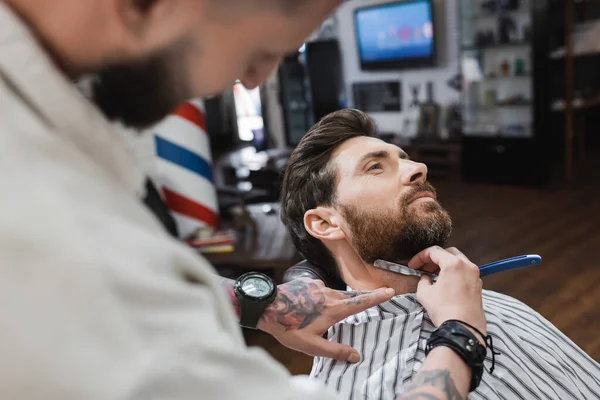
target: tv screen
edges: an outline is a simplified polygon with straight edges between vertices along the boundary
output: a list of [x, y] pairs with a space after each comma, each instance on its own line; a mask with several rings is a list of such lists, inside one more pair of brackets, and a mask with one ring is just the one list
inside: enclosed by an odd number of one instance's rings
[[436, 65], [436, 50], [432, 0], [414, 0], [398, 3], [386, 4], [357, 9], [355, 13], [355, 26], [360, 60], [362, 69], [366, 70], [387, 69], [400, 69], [426, 67]]

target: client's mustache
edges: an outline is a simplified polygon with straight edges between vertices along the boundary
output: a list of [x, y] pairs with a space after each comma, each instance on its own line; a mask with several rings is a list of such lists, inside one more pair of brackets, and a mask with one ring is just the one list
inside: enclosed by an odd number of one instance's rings
[[427, 181], [422, 182], [418, 182], [412, 185], [411, 185], [410, 189], [403, 197], [402, 201], [404, 205], [410, 203], [415, 197], [424, 192], [431, 192], [437, 201], [437, 192], [435, 188]]

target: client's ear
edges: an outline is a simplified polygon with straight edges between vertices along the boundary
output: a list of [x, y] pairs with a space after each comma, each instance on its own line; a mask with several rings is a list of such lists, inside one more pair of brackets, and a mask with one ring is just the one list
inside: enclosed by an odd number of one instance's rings
[[324, 207], [317, 207], [317, 208], [309, 210], [304, 214], [304, 224], [305, 228], [310, 235], [321, 240], [340, 240], [346, 236], [340, 226], [340, 219], [336, 212], [330, 208]]

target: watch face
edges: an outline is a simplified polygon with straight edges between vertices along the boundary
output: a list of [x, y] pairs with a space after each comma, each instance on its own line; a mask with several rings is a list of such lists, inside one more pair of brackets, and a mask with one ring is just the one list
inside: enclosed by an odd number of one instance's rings
[[269, 295], [272, 291], [272, 286], [270, 282], [266, 280], [261, 277], [254, 276], [246, 279], [242, 282], [241, 288], [244, 293], [248, 296], [258, 298], [263, 297]]

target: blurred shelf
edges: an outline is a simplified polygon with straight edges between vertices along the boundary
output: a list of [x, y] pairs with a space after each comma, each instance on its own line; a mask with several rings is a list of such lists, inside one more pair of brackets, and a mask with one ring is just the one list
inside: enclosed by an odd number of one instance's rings
[[[588, 99], [573, 99], [572, 106], [574, 110], [588, 109], [593, 107], [600, 106], [600, 93]], [[557, 112], [564, 112], [566, 107], [564, 106], [566, 105], [564, 100], [556, 100], [551, 106], [551, 110]]]
[[462, 50], [489, 50], [505, 48], [526, 47], [531, 47], [531, 41], [517, 41], [519, 42], [499, 43], [494, 43], [483, 45], [461, 45]]
[[465, 109], [472, 110], [492, 110], [500, 108], [519, 107], [530, 107], [534, 104], [533, 103], [529, 101], [525, 102], [513, 103], [498, 103], [494, 105], [482, 105], [484, 104], [464, 107]]
[[533, 134], [531, 130], [523, 130], [525, 131], [517, 132], [501, 131], [497, 132], [475, 131], [469, 131], [464, 133], [464, 136], [474, 138], [474, 137], [487, 138], [510, 139], [529, 139], [533, 138]]
[[[600, 49], [586, 49], [582, 50], [574, 50], [572, 56], [575, 57], [584, 57], [591, 56], [600, 55]], [[562, 47], [555, 50], [549, 54], [549, 59], [559, 60], [564, 58], [566, 51], [564, 47]]]
[[494, 106], [496, 107], [530, 107], [534, 104], [530, 101], [525, 101], [527, 102], [511, 103], [499, 103]]
[[499, 75], [495, 76], [485, 76], [484, 81], [506, 80], [510, 79], [529, 78], [533, 77], [532, 76], [532, 75], [528, 73], [527, 74], [515, 75], [503, 76]]
[[[600, 27], [600, 19], [596, 18], [582, 22], [574, 23], [571, 27], [572, 34], [565, 40], [572, 40], [572, 47], [573, 57], [580, 57], [591, 56], [600, 54], [600, 48], [597, 44], [597, 33]], [[551, 59], [563, 59], [565, 56], [566, 50], [564, 46], [562, 46], [550, 52], [549, 57]], [[599, 0], [593, 0], [597, 2]]]
[[487, 19], [507, 15], [528, 15], [532, 12], [528, 9], [517, 9], [515, 10], [507, 10], [491, 12], [489, 11], [485, 11], [473, 14], [469, 17], [472, 19]]
[[460, 179], [461, 158], [462, 148], [461, 142], [452, 141], [432, 140], [415, 138], [408, 147], [403, 147], [412, 160], [425, 163], [428, 167], [428, 176], [443, 179]]
[[508, 125], [506, 124], [473, 123], [469, 126], [466, 126], [463, 131], [464, 136], [498, 137], [507, 138], [531, 138], [533, 135], [533, 126], [531, 122], [524, 122], [524, 123]]

